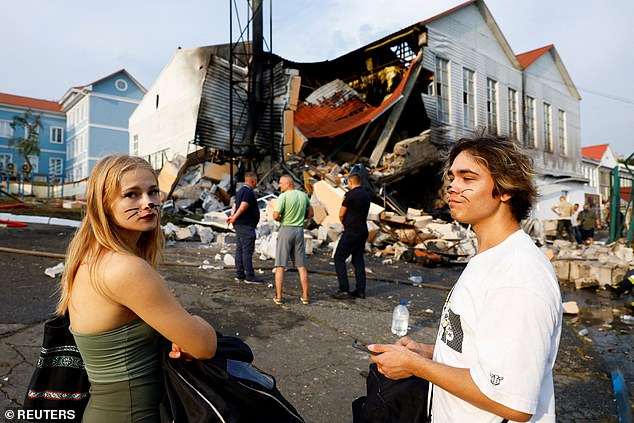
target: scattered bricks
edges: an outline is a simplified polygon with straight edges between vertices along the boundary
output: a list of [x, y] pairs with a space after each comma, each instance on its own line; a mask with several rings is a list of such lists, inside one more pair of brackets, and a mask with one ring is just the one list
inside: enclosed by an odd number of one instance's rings
[[563, 313], [566, 314], [571, 314], [575, 315], [579, 314], [579, 308], [576, 302], [577, 301], [570, 301], [566, 302], [563, 302], [562, 307], [563, 305]]
[[564, 260], [555, 260], [551, 262], [555, 271], [557, 277], [559, 281], [570, 281], [570, 271], [571, 265], [570, 261]]
[[589, 277], [584, 277], [586, 278], [581, 278], [575, 279], [575, 285], [576, 289], [582, 289], [598, 287], [599, 285], [598, 281], [596, 279]]
[[175, 238], [179, 241], [192, 240], [194, 236], [196, 233], [196, 228], [193, 224], [189, 226], [184, 228], [179, 228], [175, 230]]

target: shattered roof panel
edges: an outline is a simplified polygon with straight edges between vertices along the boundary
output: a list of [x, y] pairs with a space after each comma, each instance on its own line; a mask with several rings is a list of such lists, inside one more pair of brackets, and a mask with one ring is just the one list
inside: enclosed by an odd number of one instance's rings
[[332, 138], [361, 126], [373, 120], [400, 99], [402, 91], [410, 74], [411, 65], [405, 76], [391, 95], [378, 108], [367, 104], [360, 96], [350, 95], [349, 91], [335, 91], [328, 97], [320, 98], [318, 104], [300, 103], [294, 117], [295, 126], [308, 138]]

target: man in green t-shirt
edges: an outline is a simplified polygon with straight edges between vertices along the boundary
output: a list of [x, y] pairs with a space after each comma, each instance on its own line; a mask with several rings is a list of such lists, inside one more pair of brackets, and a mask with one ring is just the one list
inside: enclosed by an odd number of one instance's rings
[[302, 289], [302, 295], [300, 299], [303, 304], [309, 304], [308, 287], [308, 276], [306, 265], [304, 238], [304, 220], [313, 216], [313, 211], [308, 196], [304, 193], [295, 189], [293, 180], [290, 175], [281, 175], [279, 183], [282, 194], [278, 197], [273, 214], [274, 219], [280, 221], [281, 225], [277, 238], [275, 266], [275, 275], [276, 295], [273, 300], [277, 304], [282, 304], [283, 300], [282, 292], [285, 268], [290, 257], [293, 261], [298, 271]]

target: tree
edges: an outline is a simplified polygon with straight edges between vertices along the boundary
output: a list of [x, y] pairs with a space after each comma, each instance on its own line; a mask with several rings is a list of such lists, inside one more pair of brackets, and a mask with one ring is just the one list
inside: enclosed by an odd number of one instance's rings
[[41, 122], [42, 114], [35, 114], [29, 109], [22, 115], [15, 115], [10, 125], [13, 129], [15, 134], [16, 128], [23, 127], [25, 131], [23, 137], [16, 137], [14, 136], [10, 138], [10, 144], [14, 145], [17, 151], [24, 159], [25, 164], [24, 173], [30, 176], [33, 166], [29, 157], [34, 155], [39, 156], [40, 152], [39, 137], [39, 131], [43, 126]]

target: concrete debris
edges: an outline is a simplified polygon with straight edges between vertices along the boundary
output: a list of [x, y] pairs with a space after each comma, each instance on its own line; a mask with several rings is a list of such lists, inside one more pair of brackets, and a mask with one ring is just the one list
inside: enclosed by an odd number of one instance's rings
[[550, 259], [557, 276], [560, 282], [569, 282], [574, 283], [577, 289], [596, 287], [606, 287], [617, 283], [623, 279], [628, 270], [634, 268], [634, 256], [632, 248], [628, 248], [622, 240], [606, 245], [596, 243], [588, 246], [580, 246], [567, 241], [555, 240], [551, 248], [546, 249], [546, 254]]
[[230, 254], [225, 254], [223, 258], [223, 263], [224, 261], [225, 266], [230, 267], [234, 267], [235, 265], [235, 261], [234, 257]]
[[568, 302], [563, 302], [562, 307], [563, 305], [563, 310], [564, 314], [571, 314], [575, 315], [579, 314], [579, 308], [576, 302], [577, 301], [566, 301]]
[[64, 269], [64, 264], [65, 263], [61, 262], [56, 265], [52, 267], [48, 268], [45, 269], [44, 273], [51, 278], [54, 278], [62, 273]]

